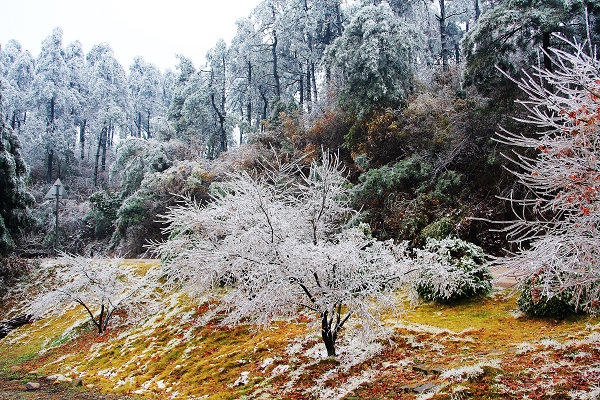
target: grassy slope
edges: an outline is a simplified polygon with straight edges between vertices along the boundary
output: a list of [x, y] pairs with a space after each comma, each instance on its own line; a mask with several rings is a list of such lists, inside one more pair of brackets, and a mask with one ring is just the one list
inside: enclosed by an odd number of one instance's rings
[[[162, 311], [135, 326], [120, 325], [101, 337], [95, 334], [84, 313], [76, 307], [19, 329], [0, 342], [0, 369], [15, 366], [45, 374], [60, 372], [80, 377], [100, 390], [136, 394], [149, 398], [218, 399], [251, 398], [415, 398], [415, 394], [405, 392], [407, 384], [413, 387], [428, 383], [436, 384], [441, 391], [432, 398], [539, 398], [583, 398], [600, 383], [600, 318], [579, 317], [564, 321], [533, 319], [515, 315], [515, 298], [504, 297], [504, 292], [497, 292], [492, 296], [451, 306], [427, 304], [418, 306], [399, 321], [388, 321], [394, 332], [390, 340], [364, 345], [347, 333], [339, 341], [339, 356], [337, 360], [324, 359], [324, 347], [318, 338], [314, 320], [307, 316], [275, 323], [266, 330], [256, 331], [246, 326], [228, 328], [218, 325], [223, 313], [211, 301], [194, 305], [183, 296], [172, 294], [166, 301]], [[237, 380], [246, 376], [249, 383], [235, 385]], [[441, 377], [435, 369], [446, 371]]]

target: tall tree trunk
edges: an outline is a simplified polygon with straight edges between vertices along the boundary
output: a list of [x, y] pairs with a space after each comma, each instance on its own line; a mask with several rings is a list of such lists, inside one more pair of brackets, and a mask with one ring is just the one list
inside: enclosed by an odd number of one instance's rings
[[55, 150], [51, 149], [47, 151], [47, 178], [46, 176], [47, 183], [52, 183], [51, 178], [52, 180], [52, 173], [53, 161], [54, 151]]
[[14, 110], [12, 114], [12, 118], [11, 125], [12, 130], [14, 131], [16, 127], [18, 116], [17, 118], [18, 113], [17, 110]]
[[80, 153], [81, 160], [84, 160], [85, 140], [85, 132], [87, 121], [88, 120], [84, 119], [80, 126]]
[[96, 153], [95, 158], [94, 175], [93, 182], [95, 187], [97, 186], [98, 182], [98, 175], [99, 163], [102, 146], [103, 138], [106, 133], [106, 124], [102, 129], [100, 134]]
[[481, 14], [480, 6], [479, 4], [479, 0], [474, 0], [474, 5], [475, 17], [474, 19], [476, 23]]
[[49, 119], [48, 124], [49, 130], [53, 132], [54, 131], [55, 111], [55, 97], [54, 94], [50, 100], [49, 111]]
[[446, 29], [446, 19], [445, 0], [439, 0], [440, 12], [440, 16], [437, 17], [439, 22], [440, 31], [441, 47], [441, 54], [443, 71], [449, 71], [448, 58], [448, 37]]
[[147, 138], [150, 139], [151, 139], [151, 132], [150, 119], [150, 115], [151, 115], [150, 111], [147, 111]]
[[[261, 121], [266, 121], [267, 117], [268, 100], [266, 96], [266, 92], [262, 86], [259, 86], [259, 92], [263, 101], [263, 104], [262, 117]], [[264, 130], [264, 123], [260, 123], [259, 125], [260, 127], [260, 131], [263, 132]]]
[[306, 86], [307, 94], [306, 96], [308, 104], [307, 106], [308, 108], [309, 113], [310, 112], [312, 108], [311, 101], [312, 103], [311, 83], [311, 76], [310, 63], [307, 63], [306, 73], [307, 77], [307, 84]]
[[337, 334], [332, 331], [331, 323], [328, 320], [328, 313], [326, 312], [321, 316], [322, 322], [322, 339], [326, 347], [328, 357], [336, 357], [335, 344]]
[[142, 121], [141, 112], [138, 111], [137, 120], [137, 137], [140, 138], [142, 137]]
[[273, 30], [273, 43], [272, 47], [273, 69], [273, 74], [275, 85], [275, 93], [278, 100], [281, 95], [280, 80], [278, 69], [278, 62], [277, 47], [278, 41], [277, 34], [275, 30]]
[[106, 154], [108, 138], [111, 128], [112, 124], [111, 120], [107, 129], [105, 129], [102, 142], [102, 147], [101, 170], [104, 172], [106, 169]]
[[[216, 106], [214, 92], [211, 96], [211, 101], [213, 108], [217, 114], [218, 119], [219, 123], [219, 136], [220, 152], [224, 152], [227, 151], [227, 142], [226, 133], [224, 125], [226, 117], [225, 111], [223, 108], [221, 111], [217, 105]], [[222, 99], [222, 106], [224, 101]]]
[[543, 60], [544, 67], [547, 71], [551, 71], [553, 70], [552, 61], [549, 55], [550, 53], [550, 41], [552, 32], [543, 32], [542, 37]]
[[314, 102], [317, 102], [318, 98], [317, 97], [316, 75], [315, 74], [315, 66], [314, 62], [311, 61], [310, 63], [311, 73], [312, 91], [314, 100]]
[[304, 76], [302, 68], [303, 68], [302, 63], [299, 63], [299, 72], [300, 70], [299, 77], [299, 94], [300, 98], [299, 100], [301, 108], [302, 109], [303, 109], [304, 99], [304, 80], [303, 78]]
[[456, 41], [454, 44], [455, 56], [455, 60], [457, 65], [460, 64], [460, 47], [458, 43]]
[[252, 83], [252, 65], [250, 61], [247, 62], [248, 70], [248, 78], [247, 99], [247, 120], [249, 127], [251, 126], [252, 116], [252, 95], [251, 91]]

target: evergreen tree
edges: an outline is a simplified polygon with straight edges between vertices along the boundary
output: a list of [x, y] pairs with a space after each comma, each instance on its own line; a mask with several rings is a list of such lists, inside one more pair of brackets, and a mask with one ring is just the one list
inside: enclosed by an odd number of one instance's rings
[[[550, 48], [565, 46], [552, 35], [558, 33], [582, 41], [588, 39], [588, 29], [593, 44], [598, 43], [598, 28], [597, 19], [600, 15], [600, 3], [595, 0], [580, 2], [574, 2], [563, 0], [504, 0], [481, 16], [475, 27], [466, 37], [463, 44], [466, 59], [465, 82], [484, 90], [489, 90], [509, 83], [496, 68], [496, 66], [513, 76], [517, 76], [522, 69], [541, 64], [547, 69], [553, 69], [548, 54]], [[540, 52], [540, 47], [545, 52]]]
[[[28, 223], [30, 218], [28, 209], [34, 202], [33, 196], [26, 191], [23, 180], [27, 174], [27, 169], [20, 151], [21, 144], [18, 138], [4, 122], [4, 114], [0, 106], [0, 185], [1, 189], [0, 194], [0, 255], [4, 255], [15, 248], [15, 237]], [[3, 95], [0, 91], [0, 105]]]
[[26, 127], [31, 138], [27, 141], [33, 146], [30, 152], [33, 156], [40, 153], [40, 148], [45, 149], [46, 169], [46, 179], [49, 184], [52, 178], [53, 165], [58, 157], [64, 156], [70, 145], [74, 144], [74, 137], [75, 133], [72, 110], [76, 102], [76, 98], [71, 90], [69, 82], [69, 72], [64, 56], [64, 50], [62, 46], [62, 32], [61, 28], [57, 28], [43, 41], [41, 52], [36, 62], [35, 75], [30, 93], [29, 100], [36, 121]]

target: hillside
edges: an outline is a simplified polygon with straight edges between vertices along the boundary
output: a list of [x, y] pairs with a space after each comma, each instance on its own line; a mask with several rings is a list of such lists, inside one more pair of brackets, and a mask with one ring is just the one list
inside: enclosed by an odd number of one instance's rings
[[[260, 331], [248, 326], [226, 327], [219, 324], [224, 314], [216, 301], [192, 300], [179, 293], [165, 293], [162, 311], [132, 323], [122, 315], [115, 319], [106, 333], [98, 336], [80, 305], [54, 311], [47, 317], [17, 329], [0, 341], [0, 365], [4, 379], [19, 378], [23, 383], [53, 374], [82, 379], [87, 391], [130, 395], [153, 399], [223, 399], [246, 398], [278, 399], [449, 398], [562, 398], [593, 399], [599, 395], [596, 384], [600, 379], [600, 317], [575, 316], [562, 321], [526, 317], [516, 310], [515, 298], [508, 289], [497, 288], [486, 297], [450, 305], [420, 304], [408, 308], [404, 316], [383, 321], [393, 332], [389, 338], [365, 344], [349, 330], [342, 331], [337, 359], [328, 358], [315, 328], [316, 322], [312, 315], [303, 314], [296, 318], [280, 320]], [[13, 291], [13, 301], [2, 302], [2, 315], [12, 316], [19, 312], [18, 292]], [[27, 287], [21, 286], [21, 295], [35, 289], [34, 283]]]

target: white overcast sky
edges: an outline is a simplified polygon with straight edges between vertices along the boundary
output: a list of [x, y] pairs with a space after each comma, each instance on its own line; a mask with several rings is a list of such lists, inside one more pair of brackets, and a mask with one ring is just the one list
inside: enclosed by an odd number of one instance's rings
[[86, 54], [94, 44], [105, 42], [112, 47], [117, 58], [127, 71], [134, 56], [141, 56], [148, 62], [155, 64], [162, 70], [169, 68], [174, 70], [177, 63], [176, 54], [182, 54], [192, 59], [196, 67], [202, 64], [207, 51], [222, 37], [229, 43], [236, 31], [235, 21], [239, 18], [246, 17], [261, 0], [170, 0], [164, 1], [140, 0], [0, 0], [0, 42], [3, 46], [11, 39], [17, 39], [35, 58], [39, 53], [41, 42], [56, 27], [63, 28], [63, 47], [75, 40], [80, 40]]

